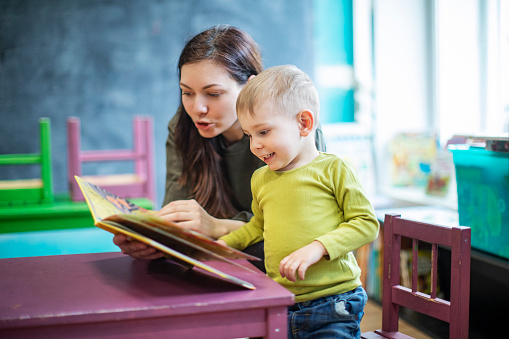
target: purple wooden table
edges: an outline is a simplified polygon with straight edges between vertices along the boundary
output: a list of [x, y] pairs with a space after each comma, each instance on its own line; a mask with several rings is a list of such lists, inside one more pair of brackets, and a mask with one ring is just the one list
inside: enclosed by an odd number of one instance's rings
[[256, 285], [256, 290], [247, 290], [196, 270], [189, 270], [168, 260], [145, 261], [133, 259], [119, 253], [96, 253], [39, 257], [0, 259], [0, 338], [7, 338], [110, 338], [114, 337], [129, 338], [227, 338], [264, 336], [268, 338], [287, 338], [287, 320], [286, 307], [294, 303], [294, 295], [257, 270], [248, 261], [239, 261], [242, 265], [252, 268], [253, 273], [231, 265], [213, 262], [209, 265]]

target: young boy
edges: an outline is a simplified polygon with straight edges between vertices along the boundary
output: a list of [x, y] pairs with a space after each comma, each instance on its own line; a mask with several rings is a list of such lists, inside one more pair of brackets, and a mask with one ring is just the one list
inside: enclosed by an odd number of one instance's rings
[[239, 229], [223, 237], [219, 241], [241, 250], [264, 239], [266, 269], [268, 276], [295, 294], [296, 304], [289, 308], [289, 338], [360, 338], [360, 324], [367, 296], [360, 282], [360, 270], [352, 251], [371, 242], [377, 237], [379, 226], [373, 210], [351, 165], [335, 155], [318, 152], [315, 146], [314, 130], [318, 122], [319, 104], [318, 95], [310, 78], [296, 67], [287, 65], [270, 68], [250, 80], [241, 91], [237, 100], [237, 114], [244, 133], [250, 137], [251, 152], [268, 164], [253, 173], [251, 182], [253, 198], [252, 207], [254, 215], [250, 221]]

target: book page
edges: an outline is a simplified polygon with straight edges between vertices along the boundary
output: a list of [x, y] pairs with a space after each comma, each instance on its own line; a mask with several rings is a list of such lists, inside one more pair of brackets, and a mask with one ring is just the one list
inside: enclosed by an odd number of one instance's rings
[[126, 199], [117, 196], [97, 186], [92, 184], [77, 176], [75, 177], [80, 187], [92, 214], [95, 223], [104, 219], [112, 215], [121, 214], [138, 214], [142, 213], [149, 214], [155, 214], [155, 212], [147, 210], [132, 203]]
[[191, 257], [201, 261], [213, 260], [226, 261], [225, 259], [243, 259], [255, 261], [259, 261], [260, 259], [227, 246], [222, 245], [218, 243], [213, 239], [199, 232], [181, 227], [176, 224], [151, 215], [133, 215], [122, 214], [118, 215], [114, 215], [104, 219], [102, 223], [107, 223], [111, 222], [122, 225], [129, 230], [134, 231], [160, 243], [164, 245], [172, 248]]

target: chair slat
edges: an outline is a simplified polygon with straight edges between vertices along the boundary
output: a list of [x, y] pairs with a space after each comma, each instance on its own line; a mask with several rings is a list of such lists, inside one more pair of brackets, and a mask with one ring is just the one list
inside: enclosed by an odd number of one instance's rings
[[434, 243], [450, 247], [451, 245], [451, 236], [450, 227], [438, 225], [430, 224], [410, 220], [402, 219], [397, 219], [394, 226], [394, 231], [395, 233], [412, 239], [417, 238], [421, 241], [430, 243]]
[[418, 281], [418, 240], [414, 239], [412, 239], [412, 281], [411, 288], [414, 293], [417, 291]]
[[82, 151], [80, 157], [81, 162], [117, 161], [128, 160], [132, 160], [138, 158], [142, 158], [145, 156], [142, 154], [137, 154], [136, 152], [129, 150], [97, 150], [93, 151]]
[[409, 288], [400, 285], [392, 287], [392, 302], [401, 306], [406, 307], [418, 312], [441, 320], [446, 322], [450, 322], [450, 302], [439, 298], [434, 299], [433, 302], [430, 302], [430, 295], [420, 292], [413, 293]]
[[434, 300], [437, 296], [437, 284], [438, 262], [438, 245], [436, 244], [432, 244], [431, 261], [431, 284], [430, 297]]
[[41, 160], [41, 158], [40, 154], [3, 154], [1, 155], [0, 156], [0, 165], [14, 165], [35, 164], [39, 164]]

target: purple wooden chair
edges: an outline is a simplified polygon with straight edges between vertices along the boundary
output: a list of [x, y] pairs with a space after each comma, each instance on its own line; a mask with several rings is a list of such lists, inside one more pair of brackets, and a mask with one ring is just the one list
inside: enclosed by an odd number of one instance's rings
[[[398, 332], [399, 306], [403, 306], [418, 312], [441, 320], [449, 324], [449, 338], [468, 338], [469, 328], [470, 267], [470, 249], [471, 231], [469, 227], [449, 227], [403, 219], [399, 215], [386, 214], [384, 225], [384, 266], [382, 306], [382, 329], [362, 334], [360, 338], [411, 338]], [[451, 251], [451, 290], [450, 301], [437, 298], [437, 275], [438, 245], [449, 247]], [[431, 290], [429, 295], [417, 290], [417, 270], [418, 244], [419, 240], [431, 244]], [[412, 240], [412, 289], [400, 285], [400, 260], [401, 240], [402, 236]]]
[[98, 175], [88, 176], [84, 176], [84, 179], [113, 193], [124, 198], [147, 198], [156, 203], [155, 184], [153, 170], [153, 151], [154, 147], [153, 130], [153, 119], [150, 117], [135, 117], [133, 124], [134, 129], [133, 134], [133, 149], [101, 150], [81, 150], [80, 118], [74, 117], [70, 117], [67, 121], [68, 153], [68, 179], [70, 186], [72, 201], [83, 201], [84, 198], [74, 176], [82, 176], [82, 162], [89, 162], [114, 161], [134, 161], [135, 165], [135, 173], [119, 174], [102, 176]]

